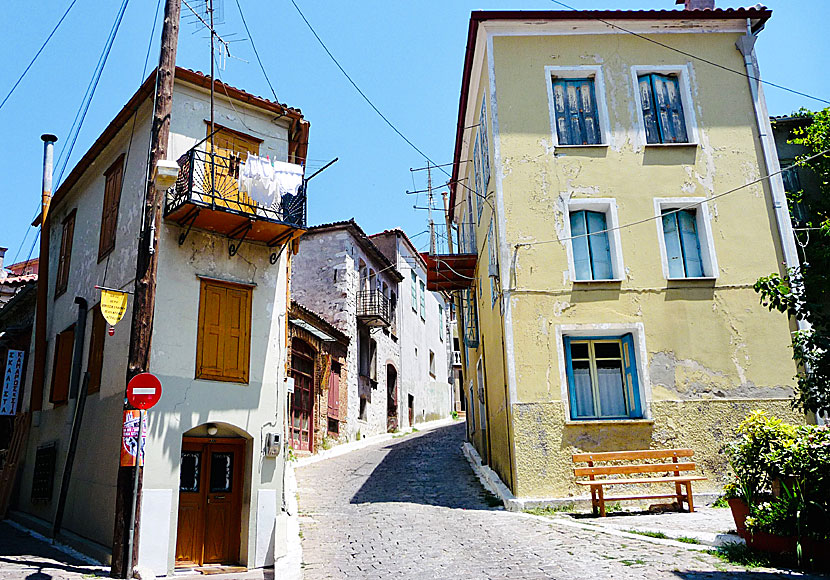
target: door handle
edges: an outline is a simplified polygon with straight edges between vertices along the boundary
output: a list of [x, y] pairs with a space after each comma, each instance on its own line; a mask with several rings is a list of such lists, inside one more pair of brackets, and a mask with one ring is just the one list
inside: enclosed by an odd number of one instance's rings
[[225, 496], [223, 495], [221, 496], [214, 496], [213, 499], [217, 500], [221, 500], [225, 499]]

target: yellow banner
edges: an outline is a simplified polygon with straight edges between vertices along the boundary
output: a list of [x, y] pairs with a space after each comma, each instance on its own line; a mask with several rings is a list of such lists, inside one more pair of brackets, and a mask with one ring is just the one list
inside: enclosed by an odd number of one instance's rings
[[127, 305], [128, 293], [102, 289], [101, 294], [101, 312], [106, 321], [112, 326], [116, 324], [123, 318]]

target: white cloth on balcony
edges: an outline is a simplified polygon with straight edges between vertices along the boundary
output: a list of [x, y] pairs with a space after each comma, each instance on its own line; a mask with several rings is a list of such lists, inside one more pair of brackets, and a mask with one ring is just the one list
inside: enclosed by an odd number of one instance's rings
[[271, 207], [279, 204], [281, 197], [286, 194], [295, 194], [302, 183], [303, 175], [303, 166], [279, 161], [271, 161], [266, 158], [249, 153], [246, 161], [241, 168], [238, 180], [239, 191], [248, 195], [254, 201], [266, 207]]

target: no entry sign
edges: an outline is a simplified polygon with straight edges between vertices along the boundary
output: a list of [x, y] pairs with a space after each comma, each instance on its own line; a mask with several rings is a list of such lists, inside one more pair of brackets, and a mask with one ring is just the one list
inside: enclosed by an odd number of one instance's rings
[[160, 380], [150, 373], [141, 373], [132, 378], [128, 383], [127, 394], [128, 401], [133, 407], [143, 410], [149, 409], [155, 405], [160, 399], [162, 391]]

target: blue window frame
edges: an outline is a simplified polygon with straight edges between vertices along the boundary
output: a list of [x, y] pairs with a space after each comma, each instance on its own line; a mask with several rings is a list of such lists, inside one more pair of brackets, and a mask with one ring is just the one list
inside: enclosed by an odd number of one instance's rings
[[600, 144], [602, 139], [597, 119], [597, 108], [593, 78], [571, 79], [552, 78], [552, 85], [558, 145], [581, 145]]
[[571, 420], [643, 418], [640, 396], [633, 335], [627, 334], [619, 337], [564, 337]]
[[676, 75], [646, 74], [638, 77], [644, 123], [646, 132], [646, 139], [648, 144], [671, 143], [689, 143], [688, 138], [682, 101], [679, 88], [679, 82]]
[[692, 278], [704, 276], [695, 211], [691, 210], [664, 210], [662, 214], [663, 229], [669, 273], [669, 278]]
[[604, 280], [613, 279], [613, 272], [606, 218], [605, 213], [585, 210], [581, 210], [570, 213], [571, 238], [575, 275], [576, 280]]

